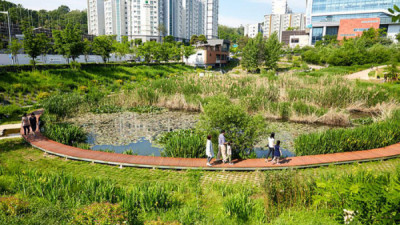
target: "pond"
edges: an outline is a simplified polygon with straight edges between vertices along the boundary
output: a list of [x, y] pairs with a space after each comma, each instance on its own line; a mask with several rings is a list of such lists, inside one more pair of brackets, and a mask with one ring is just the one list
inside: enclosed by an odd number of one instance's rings
[[[163, 147], [156, 143], [157, 137], [162, 133], [179, 129], [189, 129], [194, 127], [198, 120], [199, 113], [192, 113], [176, 111], [170, 111], [158, 114], [141, 114], [130, 112], [111, 114], [88, 114], [78, 117], [69, 119], [69, 121], [83, 126], [84, 130], [90, 134], [86, 143], [90, 144], [92, 150], [111, 150], [117, 153], [122, 153], [130, 149], [135, 155], [154, 156], [161, 156]], [[295, 138], [302, 134], [327, 130], [330, 126], [322, 126], [276, 121], [267, 121], [268, 130], [276, 133], [276, 140], [281, 140], [282, 144], [282, 152], [284, 156], [295, 156], [293, 144]], [[258, 158], [265, 157], [268, 136], [265, 136], [255, 147], [255, 151]]]

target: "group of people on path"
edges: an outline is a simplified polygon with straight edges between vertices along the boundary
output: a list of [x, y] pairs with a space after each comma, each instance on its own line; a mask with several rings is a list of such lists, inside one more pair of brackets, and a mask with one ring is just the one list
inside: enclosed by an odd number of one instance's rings
[[31, 113], [29, 118], [26, 113], [25, 113], [22, 118], [22, 126], [24, 130], [24, 135], [30, 134], [30, 131], [32, 131], [34, 135], [37, 130], [37, 118], [34, 113]]
[[[222, 130], [218, 138], [218, 153], [216, 158], [216, 162], [220, 162], [221, 160], [221, 154], [222, 156], [222, 162], [224, 163], [228, 163], [233, 166], [232, 159], [232, 150], [231, 143], [226, 141], [225, 136], [225, 132], [226, 131]], [[281, 152], [280, 145], [281, 142], [278, 140], [275, 145], [275, 133], [271, 133], [270, 137], [268, 139], [268, 148], [269, 150], [265, 160], [268, 164], [268, 159], [271, 154], [271, 162], [274, 164], [280, 165], [279, 160], [282, 154]], [[214, 153], [212, 141], [212, 136], [208, 134], [207, 138], [206, 149], [207, 162], [207, 166], [211, 167], [212, 166], [211, 161], [214, 157]]]

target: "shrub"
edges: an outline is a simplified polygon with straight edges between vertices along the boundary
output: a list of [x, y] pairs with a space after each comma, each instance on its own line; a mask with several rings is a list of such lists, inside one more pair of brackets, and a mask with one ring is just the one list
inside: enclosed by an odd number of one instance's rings
[[400, 142], [400, 111], [396, 111], [391, 118], [384, 121], [364, 126], [362, 126], [352, 129], [331, 129], [324, 132], [302, 135], [295, 139], [295, 143], [296, 155], [300, 156], [303, 155], [311, 155], [354, 151], [365, 150], [383, 147]]
[[7, 105], [5, 106], [1, 106], [0, 109], [0, 118], [4, 116], [7, 117], [9, 117], [17, 115], [21, 115], [21, 117], [24, 110], [20, 107], [16, 105]]
[[72, 224], [82, 225], [93, 224], [98, 225], [119, 224], [123, 224], [127, 223], [127, 215], [123, 211], [122, 207], [118, 204], [102, 203], [94, 203], [90, 205], [77, 210], [74, 212], [73, 217]]
[[204, 112], [200, 117], [199, 123], [197, 124], [197, 128], [203, 133], [210, 134], [214, 134], [213, 137], [215, 141], [218, 133], [222, 130], [226, 130], [226, 140], [232, 143], [232, 148], [234, 152], [238, 153], [238, 156], [244, 158], [248, 157], [248, 154], [253, 148], [266, 129], [266, 125], [264, 119], [260, 116], [252, 116], [248, 115], [244, 108], [239, 105], [235, 105], [227, 98], [220, 96], [209, 98], [209, 102], [204, 107]]
[[162, 153], [163, 156], [168, 157], [192, 158], [205, 158], [205, 150], [206, 136], [197, 132], [194, 130], [179, 130], [164, 134], [164, 136], [160, 138], [160, 143], [164, 144], [164, 149]]
[[28, 212], [29, 206], [28, 202], [25, 201], [17, 197], [13, 196], [9, 197], [0, 197], [0, 211], [6, 215], [9, 216], [18, 216], [24, 213]]
[[135, 106], [137, 107], [133, 107], [129, 109], [128, 110], [128, 111], [140, 113], [153, 113], [157, 114], [158, 113], [162, 113], [162, 112], [167, 110], [164, 108], [152, 106]]
[[48, 137], [50, 139], [60, 143], [68, 145], [72, 145], [85, 142], [87, 139], [87, 135], [83, 130], [82, 128], [68, 123], [47, 123], [46, 122], [44, 135]]

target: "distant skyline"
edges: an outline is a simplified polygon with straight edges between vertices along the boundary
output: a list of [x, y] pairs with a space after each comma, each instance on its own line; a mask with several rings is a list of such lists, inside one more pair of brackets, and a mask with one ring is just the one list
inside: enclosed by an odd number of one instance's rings
[[[219, 13], [219, 24], [226, 25], [233, 27], [237, 27], [241, 25], [250, 24], [252, 23], [263, 22], [264, 18], [264, 15], [271, 13], [272, 0], [220, 0]], [[82, 10], [87, 8], [87, 0], [45, 0], [41, 1], [35, 0], [11, 0], [10, 2], [21, 4], [26, 8], [37, 10], [43, 9], [48, 10], [52, 10], [57, 8], [61, 5], [66, 5], [72, 10], [78, 9]], [[305, 12], [305, 0], [288, 0], [289, 7], [296, 13]]]

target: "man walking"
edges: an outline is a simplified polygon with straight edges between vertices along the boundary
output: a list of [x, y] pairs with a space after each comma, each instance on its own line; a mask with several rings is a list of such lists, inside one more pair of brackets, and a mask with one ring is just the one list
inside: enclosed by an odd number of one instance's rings
[[226, 145], [227, 144], [225, 138], [225, 132], [226, 131], [222, 130], [220, 136], [219, 134], [218, 143], [218, 149], [217, 159], [215, 160], [219, 161], [222, 153], [223, 163], [225, 163], [227, 162], [227, 158]]

